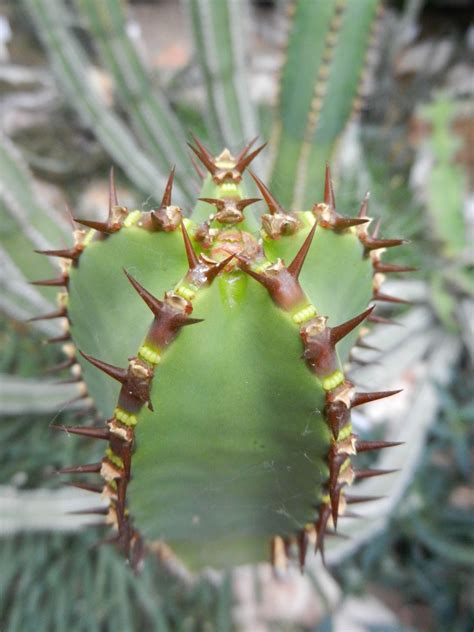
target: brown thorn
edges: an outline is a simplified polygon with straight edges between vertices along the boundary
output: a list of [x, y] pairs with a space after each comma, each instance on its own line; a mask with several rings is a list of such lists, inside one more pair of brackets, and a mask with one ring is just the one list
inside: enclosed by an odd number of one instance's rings
[[174, 180], [175, 172], [175, 166], [173, 166], [170, 173], [161, 202], [161, 207], [171, 206], [172, 189]]
[[129, 274], [125, 268], [122, 268], [125, 274], [132, 285], [142, 299], [156, 316], [160, 313], [163, 307], [163, 302], [155, 297], [149, 292], [137, 281]]
[[61, 308], [57, 310], [44, 315], [33, 317], [27, 320], [26, 322], [33, 322], [41, 320], [47, 320], [64, 317], [68, 314], [65, 308]]
[[53, 344], [63, 342], [67, 342], [65, 341], [71, 340], [70, 333], [66, 333], [59, 336], [53, 337], [46, 340], [45, 339], [45, 344]]
[[284, 208], [280, 204], [274, 197], [266, 186], [256, 174], [249, 169], [249, 173], [255, 182], [267, 205], [269, 212], [273, 215], [277, 213], [285, 214], [286, 212]]
[[239, 200], [235, 203], [237, 208], [241, 211], [242, 211], [248, 206], [257, 202], [261, 201], [261, 198], [246, 198]]
[[223, 210], [225, 207], [225, 202], [223, 199], [215, 198], [201, 197], [197, 200], [210, 204], [214, 206], [219, 210]]
[[402, 392], [403, 389], [400, 389], [391, 391], [369, 392], [365, 393], [360, 392], [356, 392], [352, 398], [351, 404], [351, 408], [353, 408], [374, 401], [392, 396]]
[[74, 260], [78, 259], [80, 255], [80, 251], [74, 248], [69, 249], [49, 250], [34, 250], [35, 253], [43, 255], [64, 258]]
[[398, 446], [403, 445], [404, 442], [399, 442], [377, 441], [356, 441], [356, 447], [357, 453], [394, 447]]
[[265, 143], [259, 147], [251, 153], [246, 156], [240, 159], [236, 164], [235, 169], [242, 174], [246, 168], [253, 160], [265, 147], [268, 143]]
[[186, 254], [190, 271], [199, 265], [199, 260], [195, 252], [190, 239], [189, 235], [183, 222], [182, 221], [181, 226], [184, 242]]
[[44, 374], [48, 374], [62, 371], [67, 369], [74, 365], [76, 363], [76, 359], [74, 358], [69, 358], [63, 362], [55, 365], [44, 370]]
[[368, 251], [384, 248], [389, 248], [399, 246], [408, 243], [407, 240], [399, 239], [376, 239], [370, 238], [364, 241], [364, 246], [367, 252]]
[[190, 148], [196, 155], [201, 161], [211, 174], [215, 173], [217, 169], [213, 157], [210, 153], [194, 134], [191, 133], [191, 136], [198, 148], [197, 150], [191, 143], [187, 143]]
[[369, 204], [370, 196], [370, 192], [367, 192], [364, 197], [362, 201], [358, 215], [359, 218], [363, 218], [367, 217], [368, 208]]
[[305, 562], [307, 550], [308, 542], [308, 535], [306, 529], [302, 529], [298, 534], [297, 538], [298, 550], [299, 558], [300, 570], [303, 575], [304, 572]]
[[405, 266], [401, 266], [394, 264], [383, 263], [378, 261], [374, 262], [374, 268], [376, 272], [385, 273], [391, 273], [414, 272], [419, 269], [415, 267]]
[[209, 282], [213, 280], [228, 264], [235, 256], [235, 252], [228, 257], [220, 262], [215, 264], [207, 273], [207, 279]]
[[300, 273], [306, 257], [312, 242], [318, 223], [316, 220], [312, 228], [298, 252], [293, 260], [287, 269], [294, 278], [298, 279]]
[[189, 318], [189, 317], [179, 323], [179, 326], [182, 327], [200, 323], [204, 321], [204, 319], [194, 318]]
[[337, 216], [334, 221], [334, 228], [337, 230], [343, 230], [348, 228], [366, 223], [371, 220], [367, 218], [348, 218], [341, 216]]
[[109, 509], [106, 507], [101, 507], [97, 508], [93, 508], [85, 510], [80, 510], [70, 511], [66, 514], [73, 515], [106, 515], [109, 513]]
[[399, 304], [411, 304], [411, 301], [410, 301], [396, 297], [391, 296], [380, 292], [377, 290], [375, 290], [372, 297], [372, 300], [374, 300]]
[[66, 286], [68, 281], [67, 277], [63, 277], [65, 276], [59, 278], [53, 279], [33, 281], [30, 282], [31, 285], [39, 286], [54, 287]]
[[102, 462], [96, 463], [76, 466], [61, 468], [57, 470], [57, 474], [64, 474], [97, 473], [101, 472]]
[[355, 471], [355, 477], [357, 480], [364, 479], [372, 477], [384, 475], [392, 473], [399, 471], [398, 469], [383, 470], [371, 469], [361, 470]]
[[97, 486], [90, 484], [82, 482], [64, 482], [63, 485], [80, 489], [94, 493], [102, 493], [103, 489], [103, 486]]
[[386, 498], [384, 497], [386, 496], [349, 496], [345, 493], [345, 499], [347, 504], [355, 504], [375, 501]]
[[204, 180], [205, 178], [205, 174], [200, 168], [193, 156], [190, 156], [190, 159], [193, 166], [198, 176], [201, 180]]
[[109, 219], [112, 214], [112, 210], [114, 206], [118, 206], [118, 201], [116, 188], [114, 167], [111, 165], [109, 172]]
[[91, 364], [108, 375], [109, 376], [123, 384], [127, 378], [127, 370], [122, 368], [111, 365], [93, 357], [79, 350], [79, 353]]
[[357, 316], [336, 327], [332, 327], [330, 332], [331, 340], [334, 345], [347, 335], [367, 318], [371, 314], [375, 307], [372, 306]]
[[331, 508], [331, 513], [335, 529], [337, 529], [338, 514], [339, 510], [340, 492], [340, 488], [336, 488], [334, 489], [330, 489], [329, 492]]
[[326, 163], [325, 175], [324, 196], [324, 203], [328, 205], [330, 208], [335, 209], [335, 199], [331, 175], [330, 167], [328, 163]]
[[107, 427], [103, 428], [86, 427], [74, 426], [64, 426], [51, 424], [49, 427], [55, 430], [59, 430], [68, 434], [74, 434], [85, 437], [89, 438], [105, 440], [109, 440], [110, 436], [110, 432]]
[[76, 218], [75, 221], [77, 223], [93, 229], [99, 232], [107, 234], [111, 234], [117, 230], [115, 229], [111, 229], [106, 222], [102, 222], [91, 220], [82, 219]]
[[379, 217], [375, 223], [372, 233], [372, 239], [377, 239], [379, 235], [381, 226], [382, 219], [380, 218]]
[[243, 159], [253, 145], [254, 145], [258, 138], [258, 135], [257, 135], [247, 143], [239, 153], [235, 159], [236, 163]]

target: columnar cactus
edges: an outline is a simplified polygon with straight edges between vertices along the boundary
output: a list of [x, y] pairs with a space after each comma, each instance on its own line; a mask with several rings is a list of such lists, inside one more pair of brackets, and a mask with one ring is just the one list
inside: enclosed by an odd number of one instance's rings
[[[243, 175], [263, 146], [251, 152], [251, 142], [236, 157], [226, 149], [214, 157], [196, 138], [191, 148], [205, 169], [201, 196], [190, 218], [172, 203], [173, 171], [170, 175], [160, 206], [148, 213], [119, 206], [111, 172], [109, 213], [106, 222], [79, 219], [72, 249], [44, 252], [65, 261], [61, 278], [36, 283], [61, 286], [59, 309], [43, 318], [63, 318], [67, 329], [59, 339], [68, 357], [66, 364], [82, 387], [81, 397], [90, 398], [106, 424], [58, 428], [106, 443], [102, 461], [63, 469], [61, 473], [85, 475], [71, 484], [108, 498], [108, 507], [90, 510], [102, 514], [115, 531], [115, 540], [134, 566], [138, 565], [147, 546], [176, 553], [194, 570], [206, 565], [223, 567], [270, 558], [280, 568], [294, 556], [303, 568], [309, 545], [324, 555], [324, 537], [337, 535], [338, 518], [350, 516], [348, 505], [371, 500], [347, 493], [356, 480], [389, 472], [355, 468], [351, 458], [359, 453], [398, 445], [393, 442], [359, 440], [351, 425], [351, 409], [397, 392], [358, 392], [344, 373], [352, 346], [362, 342], [366, 322], [379, 320], [370, 301], [399, 301], [379, 291], [384, 273], [406, 270], [380, 261], [383, 250], [403, 243], [398, 239], [382, 239], [369, 231], [368, 196], [363, 201], [357, 217], [345, 218], [337, 210], [328, 166], [326, 170], [324, 199], [309, 211], [284, 209], [256, 174], [250, 173], [268, 209], [258, 221], [250, 206], [259, 200], [245, 196]], [[84, 477], [92, 474], [100, 480], [93, 484]]]

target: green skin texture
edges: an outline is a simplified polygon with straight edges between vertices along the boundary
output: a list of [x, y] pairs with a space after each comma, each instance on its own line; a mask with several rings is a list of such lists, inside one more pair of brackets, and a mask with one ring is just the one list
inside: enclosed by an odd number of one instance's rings
[[[142, 407], [135, 431], [136, 448], [132, 461], [132, 478], [127, 491], [127, 500], [134, 523], [146, 540], [164, 540], [191, 569], [209, 566], [221, 568], [268, 559], [271, 535], [290, 535], [313, 519], [327, 473], [326, 456], [329, 444], [329, 431], [323, 417], [324, 390], [301, 358], [302, 346], [297, 327], [288, 314], [274, 304], [265, 288], [241, 271], [221, 274], [208, 288], [201, 289], [193, 302], [193, 316], [205, 321], [183, 329], [164, 354], [155, 372], [151, 393], [154, 412]], [[127, 359], [137, 352], [151, 321], [151, 313], [129, 284], [122, 271], [123, 266], [145, 287], [158, 297], [175, 286], [188, 270], [181, 233], [151, 233], [131, 227], [89, 245], [81, 255], [79, 267], [71, 270], [69, 309], [72, 338], [79, 349], [112, 364], [126, 367]], [[319, 226], [300, 276], [301, 286], [320, 314], [329, 316], [328, 325], [338, 325], [365, 310], [371, 298], [372, 268], [354, 231], [337, 234]], [[120, 385], [82, 360], [84, 380], [104, 418], [112, 416]], [[311, 228], [307, 213], [303, 215], [306, 226], [292, 237], [264, 241], [265, 253], [271, 262], [280, 256], [288, 265]], [[340, 359], [345, 362], [358, 330], [338, 344]]]

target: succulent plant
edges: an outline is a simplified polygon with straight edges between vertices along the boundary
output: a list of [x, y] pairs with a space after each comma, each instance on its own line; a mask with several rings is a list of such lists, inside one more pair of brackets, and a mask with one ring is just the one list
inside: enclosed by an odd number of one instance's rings
[[368, 195], [364, 198], [356, 217], [346, 217], [337, 210], [329, 166], [325, 173], [324, 199], [307, 210], [285, 209], [255, 173], [249, 172], [267, 206], [260, 218], [250, 208], [259, 198], [246, 198], [244, 173], [264, 146], [252, 150], [253, 140], [235, 156], [227, 149], [214, 157], [196, 137], [190, 147], [204, 167], [202, 191], [190, 218], [172, 202], [174, 171], [170, 173], [159, 207], [149, 212], [120, 207], [111, 170], [108, 217], [104, 222], [79, 218], [73, 248], [42, 252], [63, 261], [61, 276], [34, 284], [60, 287], [57, 310], [42, 317], [63, 319], [64, 333], [49, 341], [62, 344], [74, 378], [80, 385], [79, 399], [90, 398], [89, 419], [95, 414], [107, 423], [56, 428], [105, 443], [102, 461], [63, 468], [61, 473], [82, 475], [70, 484], [106, 497], [108, 506], [92, 507], [90, 512], [103, 514], [115, 533], [113, 537], [135, 568], [149, 546], [167, 556], [172, 551], [195, 570], [205, 566], [226, 567], [270, 558], [281, 569], [294, 556], [303, 568], [309, 545], [324, 555], [324, 538], [337, 535], [338, 519], [351, 516], [348, 506], [376, 499], [349, 494], [347, 489], [357, 480], [391, 472], [356, 468], [351, 459], [359, 453], [397, 446], [396, 442], [359, 440], [351, 425], [351, 408], [393, 395], [398, 391], [359, 392], [344, 373], [352, 346], [363, 343], [366, 322], [382, 320], [373, 314], [372, 301], [403, 302], [379, 291], [384, 274], [406, 269], [380, 261], [383, 250], [404, 243], [399, 239], [380, 239], [376, 229], [369, 234]]

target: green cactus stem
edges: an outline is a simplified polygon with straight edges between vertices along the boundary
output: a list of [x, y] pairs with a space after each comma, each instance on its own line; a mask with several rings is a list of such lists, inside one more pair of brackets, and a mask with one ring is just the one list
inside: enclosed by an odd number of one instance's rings
[[357, 480], [390, 472], [356, 468], [352, 459], [357, 453], [398, 446], [394, 441], [361, 441], [352, 429], [351, 408], [394, 395], [399, 391], [359, 393], [344, 373], [351, 349], [365, 332], [365, 322], [374, 318], [372, 301], [401, 301], [379, 291], [383, 274], [401, 269], [381, 263], [380, 252], [403, 242], [368, 233], [367, 196], [357, 217], [346, 217], [337, 210], [330, 172], [326, 167], [323, 201], [306, 210], [285, 210], [256, 174], [251, 174], [267, 207], [259, 222], [252, 212], [256, 198], [244, 197], [244, 172], [263, 146], [251, 151], [251, 142], [235, 157], [227, 149], [213, 157], [196, 138], [191, 149], [207, 171], [199, 201], [189, 219], [172, 201], [173, 170], [169, 177], [160, 206], [149, 212], [129, 210], [119, 205], [111, 171], [109, 212], [106, 221], [76, 220], [85, 229], [76, 230], [73, 248], [43, 253], [63, 258], [62, 276], [40, 284], [64, 287], [59, 311], [44, 317], [68, 317], [65, 334], [51, 342], [63, 342], [73, 374], [82, 386], [80, 397], [91, 397], [104, 423], [59, 429], [107, 444], [102, 462], [64, 468], [61, 473], [102, 476], [103, 484], [81, 478], [70, 483], [109, 499], [107, 510], [91, 508], [116, 530], [116, 541], [135, 568], [149, 546], [180, 556], [193, 570], [206, 566], [225, 567], [272, 558], [275, 567], [282, 568], [294, 557], [303, 568], [309, 546], [324, 555], [325, 536], [337, 534], [338, 517], [351, 515], [346, 506], [375, 499], [346, 495], [346, 490]]

